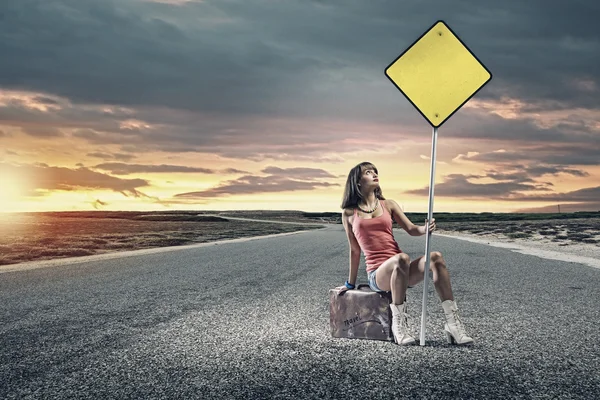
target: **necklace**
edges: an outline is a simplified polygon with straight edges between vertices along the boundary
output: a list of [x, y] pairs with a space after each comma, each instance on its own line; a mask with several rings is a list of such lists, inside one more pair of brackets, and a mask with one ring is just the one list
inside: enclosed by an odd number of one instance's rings
[[364, 210], [357, 204], [358, 209], [363, 212], [366, 213], [372, 213], [377, 209], [379, 204], [379, 200], [377, 199], [376, 198], [376, 203], [373, 209], [371, 210]]

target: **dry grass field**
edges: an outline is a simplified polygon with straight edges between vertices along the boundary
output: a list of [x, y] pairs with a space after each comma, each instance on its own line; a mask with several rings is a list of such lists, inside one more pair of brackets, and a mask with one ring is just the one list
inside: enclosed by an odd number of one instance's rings
[[578, 218], [576, 219], [562, 219], [511, 221], [493, 222], [495, 221], [469, 222], [447, 222], [439, 224], [441, 230], [449, 233], [454, 232], [459, 232], [483, 235], [489, 234], [499, 236], [503, 236], [509, 239], [549, 240], [563, 246], [576, 243], [582, 243], [600, 246], [600, 218], [594, 218], [584, 219]]
[[0, 226], [0, 265], [14, 264], [20, 262], [82, 256], [120, 251], [182, 245], [245, 237], [280, 233], [319, 228], [319, 226], [241, 221], [198, 216], [198, 213], [183, 214], [177, 213], [124, 213], [47, 213], [25, 214], [3, 214]]
[[456, 237], [471, 238], [479, 241], [513, 244], [534, 252], [545, 251], [557, 252], [563, 255], [583, 256], [600, 261], [600, 218], [548, 219], [511, 221], [453, 222], [440, 223], [438, 232]]

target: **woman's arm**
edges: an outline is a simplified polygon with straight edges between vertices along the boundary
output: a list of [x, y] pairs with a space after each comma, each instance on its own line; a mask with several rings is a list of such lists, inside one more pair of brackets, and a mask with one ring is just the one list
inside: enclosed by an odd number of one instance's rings
[[[426, 234], [426, 229], [425, 225], [419, 226], [413, 224], [403, 212], [399, 205], [393, 200], [387, 199], [385, 204], [389, 205], [393, 219], [399, 225], [411, 236], [420, 236]], [[434, 222], [434, 220], [431, 221]]]
[[350, 267], [348, 281], [351, 285], [355, 285], [357, 277], [359, 264], [360, 260], [360, 250], [356, 251], [351, 250], [350, 252], [349, 263]]
[[360, 246], [358, 242], [353, 233], [351, 225], [349, 224], [348, 217], [345, 210], [342, 213], [342, 220], [346, 233], [349, 245], [350, 254], [349, 259], [349, 272], [348, 283], [355, 285], [357, 277], [361, 251]]

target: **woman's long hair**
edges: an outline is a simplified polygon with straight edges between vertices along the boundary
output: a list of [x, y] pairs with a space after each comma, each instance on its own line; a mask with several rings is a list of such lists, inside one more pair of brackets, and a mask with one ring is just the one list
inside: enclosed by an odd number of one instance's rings
[[[371, 162], [362, 162], [351, 169], [348, 175], [343, 196], [341, 208], [344, 209], [357, 207], [360, 200], [364, 200], [364, 197], [361, 193], [360, 188], [358, 185], [362, 176], [363, 168], [371, 168], [378, 174], [377, 168]], [[376, 197], [381, 200], [385, 200], [382, 194], [381, 188], [377, 187], [374, 193]]]

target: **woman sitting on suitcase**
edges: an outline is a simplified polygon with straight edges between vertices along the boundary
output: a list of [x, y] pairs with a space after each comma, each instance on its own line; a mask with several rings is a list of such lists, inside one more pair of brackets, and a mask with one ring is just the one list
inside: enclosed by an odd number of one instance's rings
[[[350, 266], [349, 277], [344, 286], [339, 288], [340, 294], [355, 287], [361, 251], [365, 254], [366, 268], [369, 285], [376, 292], [391, 291], [392, 331], [396, 343], [404, 345], [414, 343], [415, 339], [408, 333], [408, 318], [405, 297], [407, 287], [415, 285], [423, 280], [425, 259], [423, 255], [411, 262], [409, 256], [401, 251], [393, 236], [392, 219], [411, 236], [420, 236], [426, 233], [427, 220], [424, 226], [416, 226], [409, 220], [395, 201], [390, 199], [385, 200], [379, 185], [377, 168], [369, 162], [364, 162], [352, 168], [347, 179], [342, 206], [342, 221], [348, 238], [350, 249]], [[467, 335], [459, 317], [457, 307], [453, 297], [448, 269], [441, 253], [435, 251], [430, 254], [430, 268], [433, 274], [433, 282], [440, 298], [447, 321], [444, 328], [449, 343], [470, 344], [474, 340]], [[435, 220], [431, 219], [430, 232], [435, 229]]]

